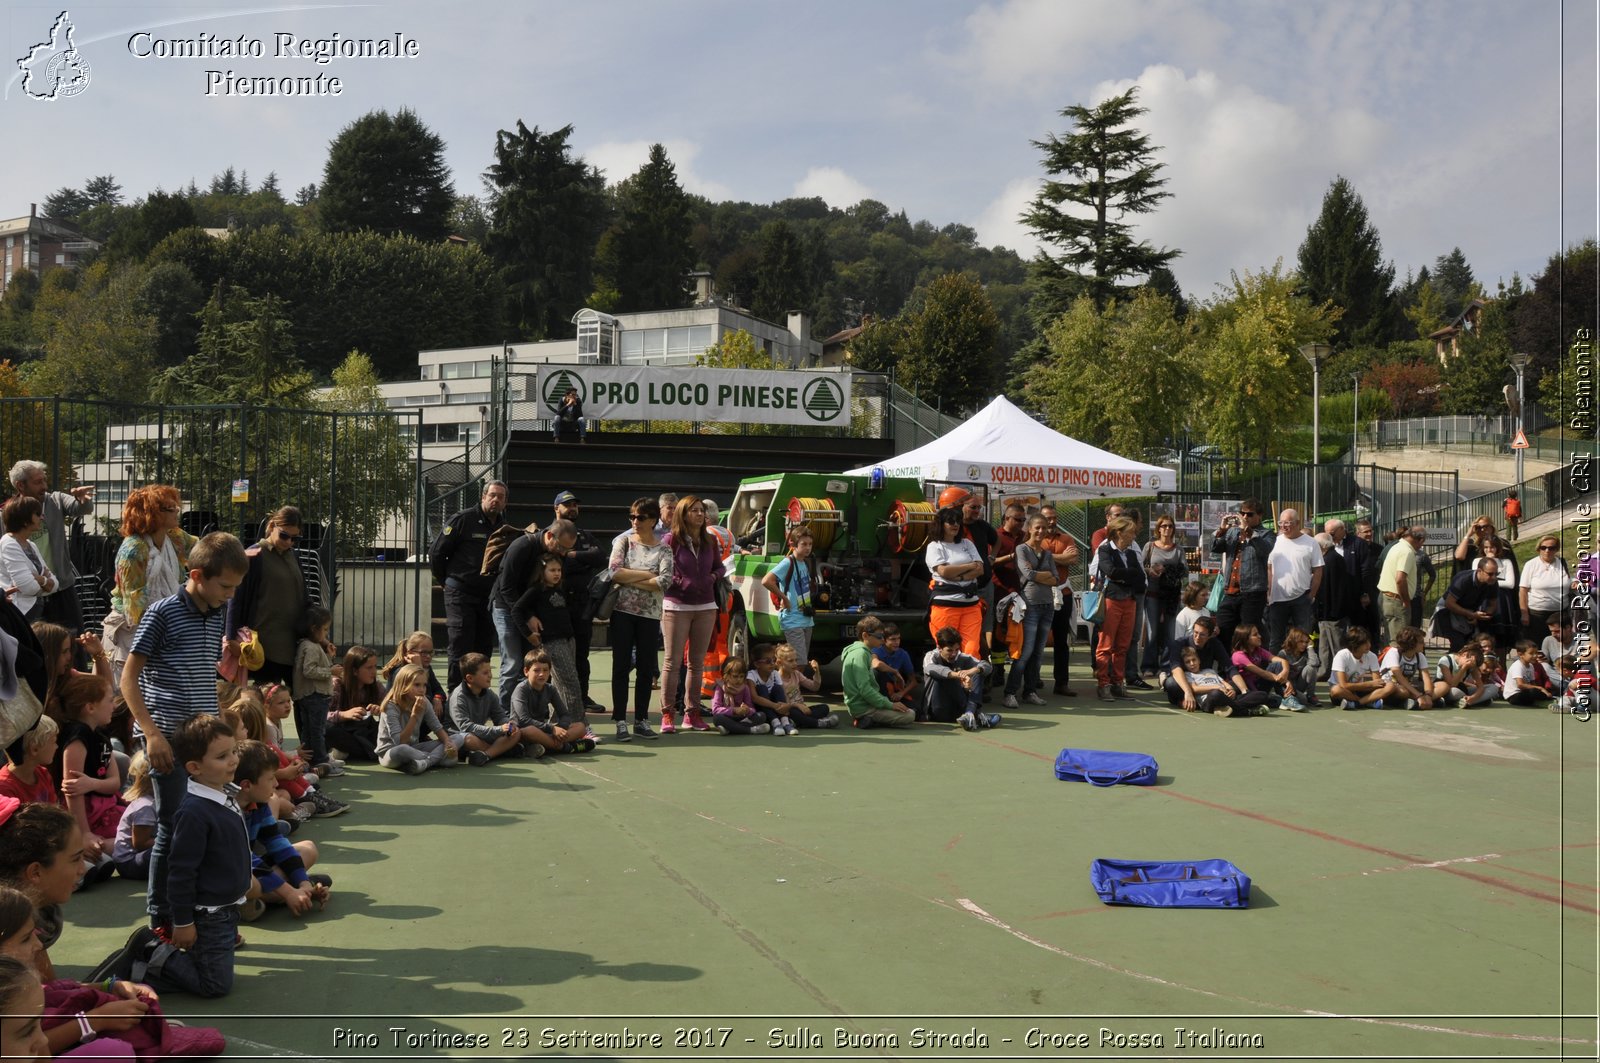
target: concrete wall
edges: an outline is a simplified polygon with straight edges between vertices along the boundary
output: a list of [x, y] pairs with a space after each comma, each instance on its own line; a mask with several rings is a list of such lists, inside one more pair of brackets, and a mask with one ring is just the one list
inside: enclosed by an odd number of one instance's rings
[[[1358, 456], [1360, 461], [1403, 470], [1436, 471], [1460, 471], [1464, 478], [1488, 480], [1502, 480], [1509, 484], [1514, 480], [1516, 463], [1514, 455], [1496, 454], [1483, 450], [1422, 448], [1418, 447], [1374, 449], [1364, 446]], [[1558, 463], [1551, 461], [1539, 461], [1529, 455], [1524, 462], [1524, 477], [1530, 477], [1558, 468]]]

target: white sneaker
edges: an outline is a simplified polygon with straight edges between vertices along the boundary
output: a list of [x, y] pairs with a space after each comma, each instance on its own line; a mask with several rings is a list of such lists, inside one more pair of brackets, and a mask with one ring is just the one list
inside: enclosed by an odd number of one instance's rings
[[1037, 692], [1031, 691], [1024, 695], [1023, 700], [1032, 705], [1042, 706], [1048, 704]]
[[766, 734], [770, 733], [772, 729], [771, 725], [764, 722], [752, 726], [749, 733], [754, 734]]
[[1012, 694], [1006, 694], [1003, 700], [1003, 707], [1009, 709], [1014, 709], [1018, 708], [1018, 701], [1016, 696]]

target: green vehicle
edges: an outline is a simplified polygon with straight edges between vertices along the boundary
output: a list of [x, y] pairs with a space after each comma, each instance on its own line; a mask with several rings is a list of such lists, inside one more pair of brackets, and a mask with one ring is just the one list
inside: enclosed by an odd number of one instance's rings
[[816, 473], [788, 473], [743, 479], [723, 522], [744, 552], [731, 559], [734, 591], [725, 619], [728, 653], [748, 659], [751, 642], [783, 642], [779, 611], [761, 579], [785, 558], [788, 529], [804, 524], [812, 531], [818, 580], [813, 588], [814, 622], [812, 656], [826, 664], [858, 637], [856, 624], [866, 612], [900, 625], [906, 649], [915, 655], [932, 642], [926, 628], [929, 577], [922, 558], [934, 508], [916, 479], [884, 477], [876, 488], [868, 476]]

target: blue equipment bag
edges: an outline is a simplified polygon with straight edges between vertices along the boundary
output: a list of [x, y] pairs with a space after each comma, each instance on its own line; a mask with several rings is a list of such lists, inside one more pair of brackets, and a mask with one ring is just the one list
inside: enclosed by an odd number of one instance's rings
[[1227, 860], [1215, 859], [1173, 862], [1097, 859], [1091, 864], [1091, 882], [1099, 898], [1106, 904], [1172, 908], [1248, 908], [1250, 878]]
[[1107, 787], [1119, 784], [1152, 785], [1157, 781], [1158, 766], [1156, 760], [1148, 754], [1067, 748], [1062, 750], [1056, 760], [1054, 769], [1057, 779], [1073, 781], [1085, 781], [1095, 786]]

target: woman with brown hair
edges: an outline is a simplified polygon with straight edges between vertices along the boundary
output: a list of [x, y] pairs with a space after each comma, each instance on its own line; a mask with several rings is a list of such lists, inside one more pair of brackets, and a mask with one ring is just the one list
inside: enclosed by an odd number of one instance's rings
[[178, 526], [182, 508], [178, 490], [169, 484], [152, 484], [135, 489], [125, 502], [120, 532], [124, 537], [115, 558], [115, 582], [111, 597], [111, 609], [103, 623], [103, 637], [108, 646], [117, 683], [132, 646], [134, 635], [148, 605], [177, 593], [187, 579], [187, 556], [197, 539]]
[[255, 681], [291, 682], [299, 632], [305, 610], [311, 603], [308, 581], [294, 551], [301, 539], [302, 517], [298, 508], [284, 505], [269, 517], [263, 539], [247, 551], [250, 567], [230, 604], [225, 631], [225, 638], [236, 639], [239, 628], [248, 626], [257, 634], [265, 657], [264, 664], [252, 674]]
[[1137, 551], [1132, 548], [1137, 525], [1126, 517], [1116, 517], [1106, 523], [1107, 536], [1096, 550], [1098, 579], [1103, 582], [1104, 614], [1095, 655], [1097, 694], [1100, 700], [1133, 700], [1124, 687], [1126, 654], [1133, 637], [1137, 613], [1137, 598], [1146, 588], [1145, 570]]
[[715, 584], [722, 571], [721, 549], [717, 539], [708, 531], [704, 504], [698, 496], [682, 495], [673, 511], [671, 531], [661, 540], [672, 556], [672, 579], [665, 591], [663, 606], [663, 640], [667, 654], [662, 687], [662, 734], [675, 733], [673, 713], [678, 684], [685, 676], [684, 652], [688, 649], [687, 680], [684, 690], [684, 724], [699, 732], [711, 729], [700, 713], [704, 659], [716, 628], [718, 612], [715, 600]]
[[40, 502], [31, 496], [19, 495], [7, 501], [0, 513], [4, 526], [4, 534], [0, 536], [0, 587], [11, 593], [13, 603], [29, 622], [40, 619], [44, 612], [44, 598], [57, 589], [59, 583], [29, 540], [43, 533], [43, 510]]

